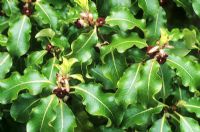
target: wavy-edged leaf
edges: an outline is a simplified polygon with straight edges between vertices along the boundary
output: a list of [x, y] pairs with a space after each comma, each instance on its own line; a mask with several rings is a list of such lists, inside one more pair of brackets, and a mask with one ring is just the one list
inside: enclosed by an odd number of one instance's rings
[[149, 132], [172, 132], [170, 127], [167, 121], [165, 114], [164, 114], [162, 118], [154, 122], [154, 125], [151, 127]]
[[51, 86], [52, 84], [53, 83], [48, 80], [42, 75], [37, 71], [35, 70], [29, 70], [29, 69], [25, 71], [25, 75], [23, 76], [21, 76], [17, 73], [12, 74], [9, 78], [5, 79], [0, 81], [0, 102], [3, 104], [9, 103], [17, 98], [18, 94], [21, 90], [28, 89], [29, 91], [32, 95], [36, 95], [40, 93], [42, 90], [42, 88]]
[[200, 131], [200, 127], [198, 123], [199, 122], [194, 119], [190, 117], [183, 116], [176, 112], [175, 112], [180, 118], [180, 128], [181, 132], [196, 132]]
[[193, 92], [197, 90], [200, 86], [200, 65], [191, 61], [187, 58], [186, 58], [170, 55], [167, 60], [167, 63], [172, 69], [176, 69], [176, 74], [181, 77], [183, 85], [187, 87], [188, 85], [190, 90], [192, 92]]
[[36, 51], [32, 53], [29, 55], [28, 56], [26, 61], [26, 65], [27, 67], [30, 66], [34, 66], [32, 67], [37, 66], [43, 63], [43, 57], [46, 55], [47, 51], [48, 50], [42, 50], [40, 51]]
[[32, 108], [36, 106], [39, 100], [40, 99], [35, 96], [31, 95], [27, 93], [26, 93], [24, 94], [19, 95], [18, 99], [15, 101], [14, 102], [11, 107], [10, 113], [12, 117], [13, 119], [14, 117], [14, 120], [22, 123], [26, 123], [29, 119], [29, 116], [31, 112]]
[[118, 89], [115, 94], [116, 102], [121, 105], [127, 108], [127, 106], [131, 104], [135, 104], [137, 101], [137, 84], [140, 79], [140, 73], [142, 66], [142, 64], [140, 63], [138, 64], [134, 64], [124, 72], [123, 76], [122, 76], [117, 84], [118, 85]]
[[183, 108], [184, 106], [187, 110], [188, 111], [192, 113], [194, 112], [197, 116], [199, 119], [200, 117], [200, 98], [198, 97], [194, 97], [190, 99], [188, 99], [190, 100], [184, 103], [183, 104]]
[[29, 42], [30, 38], [31, 26], [30, 20], [27, 16], [23, 15], [24, 16], [20, 16], [15, 22], [11, 24], [8, 33], [8, 43], [7, 48], [10, 54], [14, 55], [19, 57], [20, 56], [24, 55], [28, 50], [30, 46]]
[[159, 4], [158, 0], [139, 0], [138, 3], [139, 7], [143, 9], [144, 13], [148, 16], [148, 15], [152, 16], [156, 16], [154, 15], [157, 14], [158, 9], [160, 5]]
[[116, 89], [118, 80], [119, 80], [123, 73], [126, 67], [126, 63], [125, 56], [118, 53], [115, 53], [111, 52], [111, 54], [105, 58], [105, 63], [101, 65], [97, 65], [96, 67], [91, 69], [91, 73], [93, 77], [94, 76], [97, 81], [99, 81], [104, 84], [104, 88], [107, 89]]
[[43, 24], [49, 24], [50, 26], [51, 27], [55, 29], [57, 28], [58, 24], [58, 18], [56, 13], [51, 6], [47, 3], [42, 2], [40, 1], [36, 1], [35, 6], [35, 18], [39, 20], [37, 21], [40, 22]]
[[71, 48], [72, 50], [70, 54], [70, 55], [73, 54], [71, 55], [79, 60], [79, 61], [84, 62], [88, 61], [92, 56], [91, 54], [92, 54], [91, 52], [93, 48], [96, 44], [98, 39], [96, 31], [96, 26], [93, 30], [88, 33], [84, 33], [79, 36], [75, 41], [73, 41]]
[[37, 106], [32, 109], [32, 113], [31, 114], [30, 119], [27, 124], [27, 126], [26, 128], [28, 132], [44, 132], [42, 131], [55, 132], [53, 131], [52, 120], [53, 122], [56, 118], [56, 110], [55, 110], [59, 102], [59, 101], [55, 95], [51, 95], [49, 96], [44, 98], [40, 100], [40, 101]]
[[[71, 87], [75, 89], [75, 93], [81, 95], [83, 98], [83, 103], [86, 107], [87, 112], [88, 112], [93, 115], [100, 116], [102, 116], [108, 119], [107, 126], [110, 126], [112, 123], [113, 122], [117, 124], [119, 124], [122, 119], [122, 115], [120, 109], [116, 104], [114, 101], [114, 94], [108, 93], [103, 93], [100, 88], [100, 85], [98, 84], [82, 84], [78, 86], [75, 86]], [[119, 116], [114, 116], [117, 114]]]
[[7, 36], [0, 34], [0, 45], [2, 46], [6, 46], [8, 40]]
[[126, 110], [122, 123], [122, 125], [126, 128], [130, 127], [134, 127], [135, 125], [139, 125], [145, 127], [145, 124], [149, 122], [150, 120], [151, 122], [151, 118], [153, 114], [157, 114], [157, 113], [161, 112], [161, 111], [164, 106], [161, 104], [158, 105], [154, 107], [146, 108], [145, 108], [140, 105], [134, 106], [131, 107]]
[[158, 74], [160, 66], [157, 62], [157, 61], [153, 59], [148, 61], [147, 61], [145, 65], [142, 67], [141, 71], [141, 75], [142, 75], [137, 85], [138, 89], [138, 102], [142, 103], [142, 104], [146, 105], [146, 106], [155, 104], [154, 97], [161, 89], [162, 87], [162, 81], [159, 75]]
[[57, 69], [56, 64], [60, 63], [59, 62], [56, 57], [52, 57], [54, 58], [49, 59], [45, 65], [43, 65], [42, 69], [42, 73], [46, 76], [49, 81], [56, 83], [56, 73], [58, 73], [58, 67]]
[[109, 45], [105, 46], [102, 46], [101, 49], [101, 59], [103, 60], [106, 55], [111, 52], [115, 50], [116, 48], [119, 53], [123, 53], [128, 49], [135, 45], [136, 46], [139, 48], [143, 48], [147, 46], [146, 41], [138, 36], [137, 34], [132, 33], [130, 36], [124, 37], [118, 35], [114, 35], [112, 39], [112, 41]]
[[71, 110], [64, 102], [60, 101], [57, 107], [56, 108], [56, 118], [53, 123], [52, 122], [55, 132], [73, 132], [75, 127], [76, 127], [76, 122], [75, 117]]
[[7, 16], [16, 15], [14, 14], [19, 13], [19, 10], [18, 5], [19, 1], [17, 0], [2, 0], [2, 8], [6, 14]]
[[134, 29], [132, 28], [137, 27], [143, 30], [144, 30], [145, 26], [145, 20], [143, 19], [140, 20], [135, 18], [128, 8], [124, 7], [117, 7], [119, 8], [115, 8], [111, 11], [110, 15], [106, 18], [106, 23], [110, 25], [111, 26], [115, 26], [117, 25], [121, 28], [119, 29], [126, 31], [124, 30]]
[[5, 76], [9, 71], [12, 65], [12, 59], [10, 55], [8, 54], [10, 53], [4, 52], [0, 52], [0, 79], [3, 79]]

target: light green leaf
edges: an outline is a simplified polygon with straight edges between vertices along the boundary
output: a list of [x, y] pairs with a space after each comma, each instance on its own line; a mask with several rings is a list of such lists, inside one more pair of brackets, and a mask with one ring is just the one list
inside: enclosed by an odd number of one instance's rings
[[159, 4], [158, 0], [139, 0], [138, 3], [139, 7], [143, 9], [144, 13], [148, 16], [148, 15], [152, 16], [156, 16], [154, 15], [157, 14], [159, 8]]
[[192, 6], [194, 10], [194, 11], [200, 18], [200, 1], [198, 0], [192, 0]]
[[45, 28], [47, 29], [43, 29], [38, 32], [35, 37], [35, 38], [46, 37], [53, 38], [55, 36], [55, 32], [50, 28]]
[[0, 52], [0, 79], [3, 79], [8, 72], [9, 72], [12, 65], [12, 59], [10, 55], [6, 52]]
[[195, 47], [195, 43], [197, 42], [196, 35], [196, 31], [194, 30], [184, 29], [183, 31], [185, 44], [187, 48], [187, 49], [191, 49]]
[[37, 51], [33, 52], [29, 55], [28, 56], [26, 60], [26, 65], [27, 67], [30, 66], [34, 66], [32, 67], [37, 66], [43, 63], [43, 57], [47, 54], [47, 50], [40, 50], [42, 51]]
[[167, 64], [173, 69], [176, 69], [176, 74], [180, 77], [181, 77], [183, 85], [187, 87], [188, 85], [191, 92], [195, 92], [200, 85], [200, 65], [196, 63], [191, 61], [187, 58], [179, 57], [171, 55], [170, 55], [167, 60]]
[[9, 19], [5, 17], [1, 16], [0, 17], [0, 33], [1, 33], [6, 29], [9, 27]]
[[149, 132], [172, 132], [170, 127], [167, 121], [165, 114], [164, 113], [163, 117], [155, 122], [154, 121], [154, 125], [151, 127]]
[[136, 46], [139, 48], [143, 48], [147, 46], [146, 42], [145, 40], [140, 38], [137, 34], [133, 34], [133, 32], [130, 36], [124, 37], [118, 35], [114, 35], [110, 44], [106, 46], [101, 47], [101, 59], [103, 60], [106, 55], [111, 52], [115, 50], [116, 48], [119, 53], [123, 53], [128, 49], [135, 45]]
[[118, 85], [118, 89], [115, 94], [116, 102], [121, 105], [125, 108], [127, 108], [127, 106], [131, 104], [135, 104], [137, 101], [137, 93], [138, 89], [137, 88], [137, 84], [140, 79], [140, 72], [142, 68], [142, 64], [140, 63], [138, 64], [134, 64], [124, 72], [123, 76], [122, 76], [117, 84]]
[[6, 46], [7, 42], [8, 42], [8, 38], [4, 35], [0, 34], [0, 45], [2, 46]]
[[35, 18], [39, 20], [38, 21], [42, 23], [43, 24], [49, 24], [50, 26], [51, 27], [55, 29], [57, 28], [58, 24], [58, 20], [57, 15], [55, 11], [53, 9], [48, 3], [44, 3], [40, 1], [36, 1], [35, 6]]
[[145, 127], [145, 123], [146, 124], [151, 121], [151, 119], [152, 115], [157, 113], [161, 112], [161, 111], [164, 106], [161, 104], [158, 105], [154, 107], [146, 108], [145, 108], [139, 105], [135, 106], [133, 106], [127, 109], [124, 116], [122, 123], [122, 125], [126, 128], [130, 127], [134, 127], [135, 125], [139, 125]]
[[30, 46], [29, 42], [30, 38], [31, 26], [30, 20], [27, 16], [23, 15], [18, 20], [13, 23], [10, 24], [10, 27], [8, 33], [8, 43], [7, 48], [10, 54], [14, 55], [19, 57], [20, 56], [24, 55], [28, 50]]
[[[103, 93], [100, 88], [100, 85], [96, 84], [82, 84], [78, 86], [74, 86], [70, 88], [76, 89], [75, 90], [75, 93], [81, 95], [83, 98], [83, 103], [86, 107], [87, 112], [88, 112], [93, 115], [98, 116], [102, 116], [108, 119], [107, 126], [110, 126], [112, 122], [119, 124], [122, 119], [122, 114], [119, 113], [121, 112], [119, 108], [115, 103], [114, 100], [114, 95], [110, 93]], [[114, 116], [117, 115], [119, 116]]]
[[56, 118], [56, 110], [55, 110], [59, 102], [55, 95], [51, 95], [49, 96], [44, 98], [40, 100], [39, 104], [35, 107], [32, 110], [29, 122], [27, 124], [27, 132], [42, 132], [46, 131], [51, 132], [55, 132], [53, 131], [52, 120], [53, 122]]
[[79, 36], [75, 41], [73, 41], [71, 48], [72, 50], [70, 54], [71, 55], [79, 60], [79, 61], [84, 62], [89, 61], [87, 60], [91, 59], [92, 55], [91, 51], [93, 50], [91, 50], [96, 44], [98, 39], [96, 31], [96, 27], [95, 26], [94, 30], [93, 30], [88, 33], [84, 33]]
[[128, 8], [124, 7], [117, 7], [119, 8], [115, 8], [111, 11], [110, 16], [109, 15], [106, 19], [106, 23], [110, 25], [111, 26], [115, 26], [117, 25], [121, 28], [119, 29], [126, 31], [124, 30], [133, 29], [135, 27], [137, 27], [143, 30], [144, 30], [145, 26], [145, 20], [143, 19], [140, 20], [135, 18]]
[[61, 100], [56, 108], [56, 118], [53, 122], [52, 124], [54, 128], [55, 132], [73, 132], [75, 127], [76, 127], [76, 122], [74, 114], [72, 112], [68, 106], [63, 102]]
[[70, 75], [69, 76], [69, 77], [80, 81], [82, 83], [84, 83], [85, 82], [83, 78], [82, 74], [72, 74]]
[[0, 80], [0, 103], [4, 104], [9, 103], [16, 99], [18, 95], [18, 94], [21, 90], [28, 89], [29, 91], [32, 95], [36, 95], [42, 92], [42, 88], [51, 86], [52, 84], [53, 83], [48, 80], [42, 75], [37, 71], [35, 70], [31, 70], [27, 69], [24, 76], [21, 76], [17, 73], [12, 74], [11, 77], [8, 78], [3, 80]]
[[183, 108], [184, 106], [187, 110], [188, 111], [192, 113], [194, 113], [192, 112], [196, 113], [197, 117], [200, 118], [200, 98], [198, 97], [194, 97], [190, 99], [188, 99], [190, 100], [184, 103], [183, 104]]
[[15, 14], [18, 13], [19, 13], [18, 2], [19, 4], [18, 0], [2, 0], [2, 7], [4, 11], [6, 14], [6, 15], [10, 16]]
[[27, 93], [25, 94], [23, 94], [19, 95], [18, 99], [15, 101], [14, 102], [11, 107], [10, 113], [12, 117], [13, 119], [14, 117], [14, 120], [22, 123], [26, 123], [29, 119], [29, 116], [33, 107], [35, 107], [39, 100], [38, 98]]

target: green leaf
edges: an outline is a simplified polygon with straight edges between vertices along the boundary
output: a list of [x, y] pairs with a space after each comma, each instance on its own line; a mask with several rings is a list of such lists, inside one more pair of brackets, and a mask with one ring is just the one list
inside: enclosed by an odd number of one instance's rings
[[36, 51], [32, 53], [29, 55], [28, 56], [26, 62], [27, 67], [31, 66], [35, 67], [33, 66], [37, 66], [43, 63], [43, 57], [47, 54], [47, 50], [42, 50], [40, 51]]
[[88, 61], [92, 56], [91, 50], [96, 44], [98, 39], [96, 31], [96, 27], [95, 26], [94, 30], [93, 30], [88, 33], [84, 33], [79, 36], [71, 45], [71, 48], [72, 50], [70, 54], [71, 55], [79, 60], [79, 61], [84, 62]]
[[200, 1], [198, 0], [192, 0], [192, 6], [194, 10], [194, 11], [200, 18]]
[[157, 11], [154, 15], [154, 17], [152, 21], [147, 24], [147, 29], [146, 34], [147, 38], [149, 38], [151, 40], [158, 40], [161, 34], [160, 28], [161, 29], [162, 27], [163, 29], [167, 21], [166, 18], [166, 14], [163, 8], [159, 7], [157, 10]]
[[141, 71], [141, 75], [142, 75], [137, 85], [138, 89], [138, 102], [139, 102], [146, 106], [150, 105], [154, 105], [155, 103], [155, 98], [154, 96], [161, 90], [162, 86], [162, 81], [158, 73], [160, 66], [157, 62], [157, 61], [153, 59], [148, 61], [147, 61], [145, 65], [143, 67]]
[[104, 88], [107, 89], [116, 89], [118, 80], [119, 80], [122, 75], [124, 70], [125, 70], [126, 66], [125, 56], [124, 56], [120, 54], [111, 52], [111, 55], [107, 56], [105, 60], [105, 63], [101, 65], [97, 65], [96, 67], [91, 69], [91, 73], [95, 78], [95, 80], [99, 81], [104, 84]]
[[185, 0], [173, 0], [177, 5], [178, 7], [182, 7], [186, 12], [187, 14], [192, 15], [193, 15], [192, 5], [191, 1]]
[[70, 109], [64, 102], [60, 101], [57, 107], [56, 108], [56, 116], [57, 114], [56, 118], [52, 124], [54, 128], [55, 131], [58, 132], [73, 132], [75, 127], [76, 127], [76, 121], [74, 115]]
[[0, 33], [1, 33], [6, 29], [9, 27], [9, 19], [5, 17], [1, 16], [0, 17]]
[[191, 92], [195, 92], [200, 85], [199, 80], [200, 82], [200, 65], [191, 61], [187, 58], [183, 58], [171, 55], [170, 55], [167, 60], [167, 64], [173, 69], [176, 69], [176, 74], [180, 77], [181, 77], [183, 85], [187, 87], [188, 85]]
[[31, 111], [33, 107], [35, 107], [39, 100], [38, 98], [27, 93], [25, 94], [21, 94], [16, 101], [15, 100], [11, 107], [10, 113], [12, 117], [13, 119], [14, 117], [14, 120], [22, 123], [26, 123], [29, 119], [29, 116]]
[[0, 45], [5, 46], [6, 46], [8, 39], [5, 35], [0, 34]]
[[121, 105], [125, 108], [127, 108], [127, 106], [131, 104], [135, 104], [137, 101], [137, 93], [138, 89], [137, 88], [137, 84], [140, 79], [140, 72], [142, 68], [142, 64], [140, 63], [138, 64], [134, 64], [124, 72], [123, 76], [122, 76], [117, 84], [118, 85], [118, 89], [115, 94], [116, 102]]
[[183, 31], [185, 44], [187, 48], [187, 49], [191, 49], [195, 47], [195, 43], [197, 42], [196, 35], [196, 31], [194, 30], [184, 29]]
[[2, 4], [3, 6], [2, 7], [7, 16], [16, 15], [14, 14], [19, 13], [19, 8], [17, 7], [19, 2], [17, 1], [19, 0], [2, 0]]
[[[114, 94], [108, 93], [103, 93], [100, 88], [100, 85], [94, 84], [82, 84], [78, 86], [74, 86], [70, 88], [76, 89], [75, 90], [75, 93], [81, 95], [83, 98], [83, 103], [86, 107], [86, 111], [93, 115], [100, 116], [102, 116], [108, 119], [107, 126], [110, 126], [112, 122], [119, 124], [120, 123], [122, 119], [122, 115], [119, 113], [121, 112], [119, 107], [114, 103]], [[117, 114], [119, 116], [114, 116]]]
[[51, 27], [55, 29], [57, 28], [58, 24], [58, 20], [57, 15], [55, 11], [53, 9], [48, 3], [44, 3], [40, 1], [36, 1], [35, 6], [35, 18], [38, 19], [39, 22], [43, 24], [49, 24], [50, 26]]
[[139, 7], [143, 9], [143, 10], [147, 17], [149, 14], [151, 16], [155, 16], [155, 14], [157, 14], [159, 8], [159, 4], [158, 0], [139, 0], [138, 3]]
[[183, 108], [184, 106], [187, 110], [188, 111], [192, 113], [194, 113], [192, 112], [196, 113], [197, 117], [200, 118], [200, 98], [198, 97], [194, 97], [190, 99], [188, 99], [190, 100], [186, 102], [183, 104]]
[[46, 37], [53, 38], [55, 36], [55, 32], [50, 28], [45, 28], [47, 29], [43, 29], [38, 32], [35, 37], [35, 38]]
[[103, 60], [106, 55], [111, 52], [115, 50], [116, 48], [119, 53], [123, 53], [128, 49], [135, 45], [139, 48], [143, 48], [147, 46], [146, 42], [145, 40], [140, 38], [137, 34], [133, 33], [130, 36], [124, 37], [118, 35], [114, 35], [110, 44], [106, 46], [101, 47], [101, 59]]
[[48, 80], [54, 83], [56, 83], [56, 73], [58, 73], [58, 70], [56, 66], [58, 63], [58, 61], [56, 57], [52, 57], [54, 58], [49, 59], [45, 65], [44, 64], [42, 68], [42, 72], [48, 79]]
[[27, 69], [24, 76], [20, 76], [18, 73], [14, 73], [8, 78], [0, 81], [0, 103], [4, 104], [9, 103], [16, 99], [18, 95], [18, 94], [21, 90], [28, 89], [29, 91], [32, 95], [36, 95], [42, 92], [42, 88], [51, 86], [52, 84], [53, 83], [48, 80], [42, 75], [37, 71], [35, 70], [31, 70]]
[[200, 127], [198, 123], [195, 119], [188, 117], [183, 116], [179, 114], [176, 112], [176, 113], [180, 118], [180, 126], [181, 132], [196, 132], [200, 131]]
[[132, 127], [136, 125], [139, 125], [145, 127], [145, 123], [146, 125], [150, 120], [151, 122], [151, 119], [152, 115], [157, 113], [161, 112], [161, 111], [163, 107], [163, 106], [164, 105], [160, 104], [154, 107], [146, 108], [145, 108], [138, 104], [137, 106], [133, 106], [127, 109], [124, 116], [122, 124], [125, 128]]
[[115, 8], [111, 11], [110, 16], [109, 15], [106, 19], [106, 23], [110, 25], [110, 26], [114, 26], [118, 25], [119, 26], [121, 30], [125, 31], [129, 29], [134, 29], [132, 28], [137, 27], [143, 30], [144, 30], [145, 26], [145, 21], [144, 19], [140, 20], [135, 18], [132, 14], [128, 8], [124, 7], [117, 7], [119, 8]]
[[10, 24], [10, 27], [8, 33], [8, 43], [7, 48], [10, 54], [14, 55], [19, 57], [20, 56], [24, 55], [28, 50], [30, 46], [29, 42], [30, 38], [31, 26], [30, 20], [27, 16], [23, 15], [18, 20], [13, 23]]
[[8, 72], [9, 72], [12, 65], [12, 59], [10, 55], [6, 52], [0, 52], [0, 79], [3, 79]]
[[151, 127], [149, 132], [171, 132], [171, 129], [167, 121], [165, 114], [164, 113], [163, 117], [155, 122], [154, 121], [154, 125]]
[[26, 128], [28, 132], [42, 132], [44, 131], [53, 132], [52, 120], [53, 122], [56, 118], [56, 110], [55, 110], [59, 102], [55, 95], [51, 95], [49, 96], [44, 98], [40, 100], [39, 104], [35, 107], [32, 110], [29, 122], [27, 124], [27, 128]]

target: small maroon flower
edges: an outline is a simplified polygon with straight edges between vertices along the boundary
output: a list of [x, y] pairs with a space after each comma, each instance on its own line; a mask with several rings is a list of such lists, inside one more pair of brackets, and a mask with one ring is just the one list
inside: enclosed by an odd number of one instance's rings
[[103, 26], [105, 23], [105, 18], [100, 17], [100, 19], [99, 17], [96, 21], [96, 26], [99, 27]]
[[46, 45], [46, 50], [49, 52], [51, 52], [54, 47], [54, 46], [49, 43], [49, 44]]
[[77, 19], [75, 23], [75, 26], [78, 28], [83, 28], [83, 24], [81, 23], [80, 19]]
[[68, 96], [68, 92], [67, 89], [63, 88], [57, 88], [53, 90], [53, 92], [57, 97], [63, 99], [67, 94]]
[[32, 15], [32, 11], [29, 7], [25, 6], [24, 6], [22, 10], [22, 13], [28, 16], [31, 16]]
[[146, 53], [147, 51], [147, 56], [148, 54], [150, 58], [154, 58], [155, 56], [159, 51], [159, 46], [148, 46], [147, 49]]
[[166, 4], [168, 0], [160, 0], [160, 5], [162, 6]]

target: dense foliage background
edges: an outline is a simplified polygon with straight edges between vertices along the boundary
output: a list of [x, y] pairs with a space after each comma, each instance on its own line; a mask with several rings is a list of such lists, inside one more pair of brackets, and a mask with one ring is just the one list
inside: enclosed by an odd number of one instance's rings
[[18, 131], [37, 132], [106, 131], [110, 132], [133, 131], [169, 132], [171, 131], [180, 132], [200, 132], [200, 56], [200, 34], [199, 30], [200, 26], [200, 0], [79, 0], [0, 0], [0, 132]]

